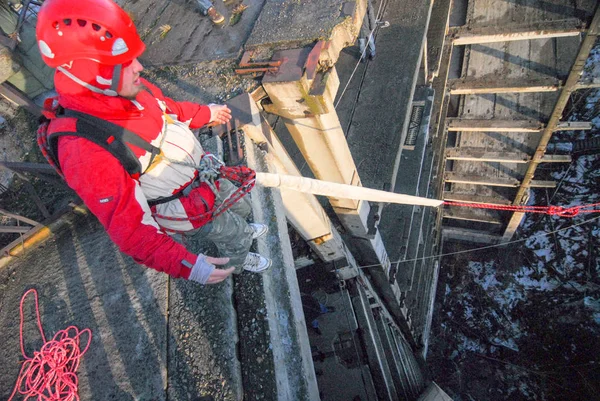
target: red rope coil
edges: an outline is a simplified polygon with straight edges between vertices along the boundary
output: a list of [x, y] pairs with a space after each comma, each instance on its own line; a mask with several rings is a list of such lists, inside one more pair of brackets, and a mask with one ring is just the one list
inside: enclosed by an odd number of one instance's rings
[[[71, 326], [66, 329], [57, 332], [52, 340], [47, 341], [42, 327], [39, 309], [37, 290], [31, 288], [22, 296], [20, 304], [20, 345], [22, 354], [25, 359], [22, 366], [14, 390], [7, 401], [11, 401], [17, 392], [25, 397], [24, 401], [34, 397], [39, 401], [70, 401], [79, 400], [78, 391], [78, 378], [76, 374], [81, 358], [87, 351], [90, 345], [92, 337], [90, 329], [79, 330], [76, 326]], [[32, 357], [27, 356], [24, 349], [23, 328], [24, 322], [23, 305], [26, 298], [30, 293], [34, 294], [37, 325], [44, 343], [39, 351], [35, 351]], [[84, 333], [88, 335], [87, 343], [82, 351], [80, 338]]]

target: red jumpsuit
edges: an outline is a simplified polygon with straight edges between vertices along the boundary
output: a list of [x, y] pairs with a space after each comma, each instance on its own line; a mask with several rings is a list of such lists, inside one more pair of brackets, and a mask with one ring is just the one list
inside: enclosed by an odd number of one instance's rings
[[[117, 244], [121, 251], [133, 257], [137, 262], [175, 277], [189, 278], [190, 270], [182, 264], [183, 259], [193, 266], [197, 257], [166, 233], [163, 228], [179, 231], [190, 231], [202, 225], [204, 221], [175, 221], [155, 219], [151, 216], [153, 211], [160, 215], [181, 218], [198, 215], [212, 208], [215, 197], [206, 184], [193, 189], [188, 195], [150, 209], [147, 200], [171, 196], [190, 184], [198, 174], [194, 168], [172, 163], [164, 158], [155, 159], [149, 169], [150, 153], [131, 145], [132, 149], [138, 158], [145, 173], [138, 180], [131, 177], [116, 158], [103, 148], [83, 138], [62, 135], [58, 143], [58, 157], [62, 171], [68, 184], [80, 197], [105, 228], [111, 239]], [[111, 97], [86, 90], [71, 80], [57, 73], [55, 81], [60, 104], [65, 108], [90, 114], [126, 128], [162, 150], [169, 160], [198, 164], [204, 152], [199, 142], [190, 130], [207, 124], [210, 119], [209, 107], [189, 102], [177, 102], [164, 96], [158, 88], [144, 80], [147, 90], [141, 91], [134, 101], [119, 97]], [[62, 132], [76, 121], [71, 118], [53, 119], [48, 132]]]

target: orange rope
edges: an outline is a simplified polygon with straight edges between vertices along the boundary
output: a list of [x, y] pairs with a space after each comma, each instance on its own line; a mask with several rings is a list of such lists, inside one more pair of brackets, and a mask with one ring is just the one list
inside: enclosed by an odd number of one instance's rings
[[[20, 345], [22, 354], [25, 359], [22, 366], [14, 390], [7, 401], [11, 401], [17, 392], [25, 396], [24, 401], [34, 397], [39, 401], [68, 401], [79, 400], [78, 391], [78, 379], [76, 373], [81, 358], [89, 348], [92, 336], [90, 329], [79, 330], [76, 326], [71, 326], [64, 330], [57, 332], [53, 339], [47, 342], [41, 323], [37, 293], [36, 289], [30, 289], [22, 296], [20, 304]], [[23, 311], [23, 303], [30, 292], [34, 294], [37, 323], [44, 344], [40, 350], [34, 352], [33, 357], [28, 357], [25, 353], [23, 335], [24, 316]], [[80, 338], [85, 332], [88, 336], [87, 343], [82, 352], [80, 348]]]

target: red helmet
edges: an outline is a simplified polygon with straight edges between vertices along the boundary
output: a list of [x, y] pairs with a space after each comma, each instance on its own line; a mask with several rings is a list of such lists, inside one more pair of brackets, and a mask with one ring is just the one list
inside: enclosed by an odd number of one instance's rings
[[129, 62], [143, 53], [145, 46], [138, 34], [133, 22], [127, 13], [111, 0], [45, 0], [39, 12], [36, 33], [39, 48], [44, 62], [54, 68], [78, 59], [89, 59], [105, 65], [113, 66]]

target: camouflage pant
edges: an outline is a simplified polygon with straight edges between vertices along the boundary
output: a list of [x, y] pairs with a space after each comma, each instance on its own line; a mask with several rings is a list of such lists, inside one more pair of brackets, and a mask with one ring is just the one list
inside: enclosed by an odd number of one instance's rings
[[[229, 257], [231, 261], [225, 266], [230, 267], [235, 267], [234, 273], [241, 273], [243, 270], [243, 263], [247, 255], [252, 244], [252, 230], [247, 223], [246, 219], [249, 215], [251, 211], [250, 201], [248, 195], [234, 204], [231, 208], [207, 224], [196, 230], [186, 233], [186, 236], [206, 239], [214, 243], [218, 250], [221, 257]], [[220, 180], [219, 198], [223, 200], [227, 198], [236, 188], [229, 180]], [[217, 204], [220, 203], [217, 199]]]

